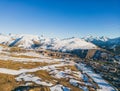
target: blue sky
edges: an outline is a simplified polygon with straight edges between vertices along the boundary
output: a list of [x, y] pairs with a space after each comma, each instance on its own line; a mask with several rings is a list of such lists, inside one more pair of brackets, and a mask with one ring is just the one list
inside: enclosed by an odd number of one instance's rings
[[29, 34], [42, 35], [42, 34], [49, 37], [58, 37], [62, 38], [67, 37], [72, 37], [72, 36], [76, 37], [80, 37], [89, 35], [98, 36], [118, 37], [120, 37], [120, 0], [0, 0], [0, 32], [6, 34], [10, 33], [19, 34]]

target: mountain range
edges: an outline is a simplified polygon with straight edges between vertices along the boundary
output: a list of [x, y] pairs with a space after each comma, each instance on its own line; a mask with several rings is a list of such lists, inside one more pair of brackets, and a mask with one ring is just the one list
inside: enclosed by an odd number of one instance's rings
[[34, 49], [39, 48], [52, 50], [56, 51], [67, 52], [80, 49], [86, 50], [84, 49], [97, 49], [102, 48], [117, 54], [120, 54], [120, 37], [111, 39], [111, 38], [106, 37], [102, 36], [103, 37], [97, 37], [89, 36], [81, 38], [75, 38], [75, 37], [63, 39], [55, 38], [49, 38], [42, 36], [31, 35], [23, 34], [10, 34], [8, 35], [0, 34], [0, 44], [3, 44], [11, 47], [15, 46], [13, 47], [19, 47], [29, 49]]

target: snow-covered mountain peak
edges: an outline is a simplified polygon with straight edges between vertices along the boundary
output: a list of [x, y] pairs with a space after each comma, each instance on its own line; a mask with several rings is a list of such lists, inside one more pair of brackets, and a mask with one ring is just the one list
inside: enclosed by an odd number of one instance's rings
[[104, 41], [108, 41], [109, 39], [109, 38], [105, 36], [100, 36], [102, 37], [98, 37], [97, 36], [98, 40]]
[[[26, 48], [31, 48], [38, 44], [40, 44], [40, 37], [35, 35], [29, 35], [23, 34], [21, 35], [15, 35], [16, 38], [15, 41], [14, 41], [9, 45], [12, 46], [16, 46]], [[12, 37], [13, 37], [13, 36], [12, 35]]]
[[95, 41], [101, 41], [105, 42], [109, 40], [109, 38], [105, 36], [97, 37], [90, 36], [87, 36], [82, 38], [83, 39], [90, 42], [93, 41], [97, 40]]
[[0, 34], [0, 44], [5, 44], [6, 45], [12, 41], [14, 40], [10, 37], [10, 36], [2, 34]]

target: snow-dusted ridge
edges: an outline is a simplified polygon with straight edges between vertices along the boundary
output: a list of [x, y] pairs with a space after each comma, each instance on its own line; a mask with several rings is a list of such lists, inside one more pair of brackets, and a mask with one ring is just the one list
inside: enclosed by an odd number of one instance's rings
[[12, 36], [0, 34], [0, 44], [8, 45], [13, 41], [15, 40], [11, 37]]
[[58, 40], [54, 41], [53, 45], [47, 48], [50, 49], [63, 51], [67, 51], [77, 49], [96, 49], [97, 47], [97, 46], [89, 42], [87, 42], [79, 38], [68, 38], [70, 39], [66, 39]]
[[7, 35], [2, 35], [1, 33], [0, 38], [5, 40], [0, 40], [0, 43], [3, 43], [1, 44], [5, 43], [9, 46], [15, 46], [25, 48], [39, 48], [39, 47], [41, 48], [54, 50], [63, 51], [68, 51], [76, 49], [93, 49], [97, 48], [97, 46], [89, 42], [86, 42], [85, 40], [78, 38], [71, 38], [65, 39], [51, 38], [47, 38], [43, 36], [29, 35], [24, 34], [20, 35], [13, 35], [15, 34]]
[[91, 36], [87, 36], [82, 38], [83, 39], [90, 42], [92, 41], [96, 41], [94, 40], [99, 41], [105, 42], [109, 40], [111, 38], [109, 38], [105, 36], [97, 37]]
[[40, 40], [39, 36], [31, 35], [20, 35], [14, 40], [16, 41], [14, 41], [9, 45], [14, 46], [16, 46], [26, 48], [31, 48], [38, 44], [40, 44]]
[[104, 36], [100, 37], [86, 36], [88, 37], [84, 37], [81, 39], [85, 39], [84, 40], [92, 43], [102, 48], [104, 48], [108, 50], [111, 49], [109, 50], [113, 49], [115, 53], [119, 54], [120, 53], [116, 50], [120, 49], [116, 47], [120, 47], [120, 37], [114, 38], [112, 38], [112, 39]]

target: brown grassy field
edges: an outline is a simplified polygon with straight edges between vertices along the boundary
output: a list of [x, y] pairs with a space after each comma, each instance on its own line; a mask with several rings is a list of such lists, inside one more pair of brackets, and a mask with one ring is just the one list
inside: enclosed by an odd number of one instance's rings
[[9, 61], [4, 60], [0, 60], [0, 68], [6, 68], [11, 69], [18, 70], [22, 68], [26, 69], [30, 69], [35, 68], [41, 66], [41, 67], [44, 66], [56, 64], [59, 64], [59, 62], [45, 63], [47, 62], [19, 62], [8, 60]]
[[31, 56], [23, 55], [15, 55], [11, 54], [10, 56], [12, 57], [23, 58], [40, 58], [38, 57]]
[[20, 84], [16, 82], [14, 78], [15, 78], [15, 76], [6, 74], [1, 74], [0, 72], [0, 91], [10, 91], [14, 88], [20, 85]]
[[44, 66], [48, 65], [48, 63], [42, 62], [29, 62], [25, 63], [23, 62], [17, 62], [9, 60], [8, 61], [4, 60], [0, 60], [0, 68], [6, 68], [11, 69], [18, 70], [22, 68], [28, 69], [35, 68], [39, 66]]

